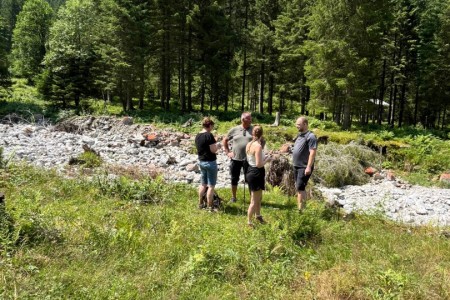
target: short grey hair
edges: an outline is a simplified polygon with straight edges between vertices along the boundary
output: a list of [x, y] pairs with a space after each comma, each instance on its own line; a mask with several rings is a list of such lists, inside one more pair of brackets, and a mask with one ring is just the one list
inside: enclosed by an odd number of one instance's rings
[[241, 121], [244, 121], [242, 120], [248, 116], [251, 116], [251, 112], [243, 112], [241, 115]]

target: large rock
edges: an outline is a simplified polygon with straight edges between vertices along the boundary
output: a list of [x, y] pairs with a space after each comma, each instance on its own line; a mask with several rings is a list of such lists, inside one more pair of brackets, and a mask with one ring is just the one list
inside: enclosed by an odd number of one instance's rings
[[443, 182], [450, 183], [450, 173], [443, 173], [440, 177], [440, 182]]
[[131, 117], [124, 117], [122, 120], [122, 124], [127, 125], [132, 125], [133, 123], [133, 118]]
[[187, 165], [186, 166], [186, 171], [191, 172], [199, 172], [199, 169], [198, 164], [189, 164]]
[[366, 174], [372, 177], [376, 172], [377, 174], [377, 170], [375, 168], [371, 167], [367, 167], [364, 171]]

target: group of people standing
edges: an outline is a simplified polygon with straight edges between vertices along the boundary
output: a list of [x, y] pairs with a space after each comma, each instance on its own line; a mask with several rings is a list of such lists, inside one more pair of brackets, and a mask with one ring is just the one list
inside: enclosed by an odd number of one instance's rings
[[[250, 204], [247, 213], [247, 224], [253, 228], [253, 217], [260, 223], [266, 223], [261, 214], [262, 193], [265, 188], [265, 170], [264, 165], [272, 160], [271, 155], [264, 155], [265, 140], [263, 136], [263, 128], [258, 125], [253, 126], [251, 113], [245, 111], [241, 116], [241, 124], [230, 129], [221, 143], [216, 141], [212, 133], [215, 124], [210, 117], [203, 118], [202, 124], [203, 130], [196, 136], [195, 141], [198, 153], [199, 165], [201, 173], [201, 183], [198, 190], [199, 200], [199, 207], [202, 207], [204, 194], [206, 194], [207, 204], [207, 209], [213, 210], [214, 187], [217, 181], [217, 153], [223, 147], [224, 152], [230, 160], [231, 189], [232, 193], [231, 203], [237, 202], [237, 189], [242, 168], [251, 196]], [[305, 189], [308, 181], [314, 169], [314, 161], [317, 149], [317, 138], [308, 128], [308, 120], [304, 117], [299, 117], [296, 121], [296, 126], [299, 132], [293, 147], [293, 161], [298, 207], [300, 212], [306, 207], [306, 194]]]

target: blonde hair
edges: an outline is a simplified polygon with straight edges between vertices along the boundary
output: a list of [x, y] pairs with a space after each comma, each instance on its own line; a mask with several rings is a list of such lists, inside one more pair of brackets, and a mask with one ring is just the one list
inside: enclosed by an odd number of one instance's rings
[[262, 147], [264, 147], [265, 141], [263, 137], [263, 128], [261, 126], [257, 125], [253, 127], [252, 136], [252, 141], [259, 141]]

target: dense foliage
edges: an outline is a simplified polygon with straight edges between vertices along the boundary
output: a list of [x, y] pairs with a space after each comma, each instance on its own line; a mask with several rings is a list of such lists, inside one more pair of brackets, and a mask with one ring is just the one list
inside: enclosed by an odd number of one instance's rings
[[[0, 5], [0, 80], [7, 86], [8, 70], [35, 83], [44, 97], [62, 106], [80, 106], [82, 100], [94, 98], [120, 102], [124, 111], [133, 110], [137, 104], [142, 110], [146, 101], [154, 101], [166, 110], [176, 107], [184, 111], [201, 110], [250, 110], [268, 114], [289, 109], [334, 121], [345, 128], [350, 128], [351, 122], [357, 120], [361, 123], [388, 123], [391, 127], [422, 123], [426, 127], [446, 127], [450, 92], [450, 49], [449, 45], [450, 3], [446, 0], [419, 0], [333, 1], [283, 0], [177, 1], [122, 0], [46, 0], [3, 0]], [[57, 16], [52, 19], [52, 9]]]

